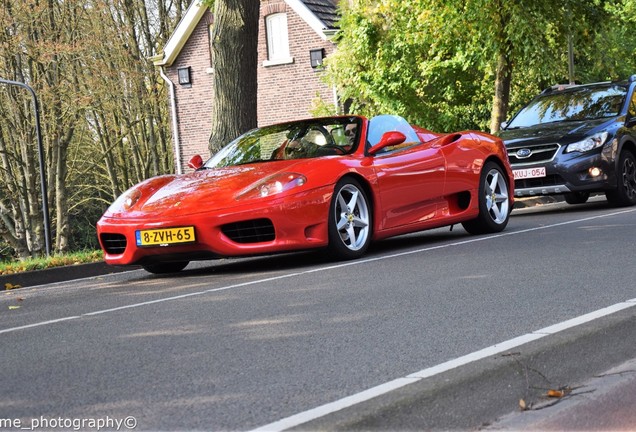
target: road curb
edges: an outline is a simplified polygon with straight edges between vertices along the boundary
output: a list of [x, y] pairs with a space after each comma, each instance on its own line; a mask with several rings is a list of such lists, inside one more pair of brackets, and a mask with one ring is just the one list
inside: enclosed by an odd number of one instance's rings
[[[529, 343], [503, 353], [494, 355], [422, 380], [377, 397], [305, 423], [287, 430], [369, 431], [374, 430], [448, 430], [475, 431], [479, 430], [510, 431], [519, 429], [497, 426], [497, 422], [514, 413], [525, 414], [520, 408], [521, 399], [528, 408], [528, 412], [545, 409], [540, 405], [548, 399], [546, 391], [567, 386], [573, 388], [572, 397], [583, 394], [589, 389], [578, 386], [595, 376], [600, 375], [636, 357], [636, 323], [633, 307]], [[611, 416], [614, 412], [600, 403], [593, 412], [598, 416]], [[632, 399], [625, 399], [620, 404], [632, 409]], [[609, 338], [607, 334], [616, 334], [616, 338]], [[544, 430], [531, 427], [523, 430]], [[549, 430], [570, 430], [562, 427]]]
[[27, 287], [41, 285], [45, 284], [110, 274], [136, 269], [137, 267], [130, 266], [124, 267], [111, 266], [103, 262], [97, 262], [95, 263], [79, 264], [18, 273], [6, 275], [0, 275], [0, 290], [5, 289], [7, 284], [14, 286]]

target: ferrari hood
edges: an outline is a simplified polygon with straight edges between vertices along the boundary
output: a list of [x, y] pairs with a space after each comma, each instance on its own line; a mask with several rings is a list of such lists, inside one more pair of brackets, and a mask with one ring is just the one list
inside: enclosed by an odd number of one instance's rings
[[[133, 218], [139, 217], [174, 216], [181, 216], [231, 207], [237, 205], [237, 196], [242, 192], [274, 174], [293, 171], [297, 162], [282, 162], [246, 165], [209, 170], [202, 170], [183, 175], [168, 175], [151, 178], [135, 186], [120, 197], [107, 212], [105, 216]], [[135, 201], [128, 209], [124, 209], [123, 204], [127, 196], [132, 196]]]

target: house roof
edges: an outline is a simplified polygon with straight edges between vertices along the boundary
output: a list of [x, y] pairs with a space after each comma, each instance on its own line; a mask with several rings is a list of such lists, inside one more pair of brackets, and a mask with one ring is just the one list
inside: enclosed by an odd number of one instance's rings
[[[284, 0], [292, 10], [293, 10], [321, 37], [325, 40], [335, 32], [338, 18], [338, 12], [336, 4], [337, 0]], [[156, 66], [170, 66], [175, 61], [181, 50], [204, 15], [207, 9], [199, 0], [193, 0], [189, 7], [166, 44], [162, 52], [151, 58], [151, 59]]]
[[156, 66], [170, 66], [174, 62], [176, 58], [196, 27], [208, 8], [202, 4], [200, 0], [193, 0], [167, 42], [162, 52], [151, 58], [151, 59]]
[[316, 17], [324, 23], [327, 29], [336, 29], [339, 16], [336, 3], [337, 0], [302, 0], [308, 9], [314, 13]]

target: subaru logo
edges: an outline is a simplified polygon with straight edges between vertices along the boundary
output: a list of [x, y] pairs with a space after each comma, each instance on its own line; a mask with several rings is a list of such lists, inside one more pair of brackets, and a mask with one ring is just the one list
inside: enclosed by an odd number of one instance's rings
[[516, 153], [517, 158], [521, 158], [520, 159], [529, 157], [532, 153], [532, 152], [530, 149], [526, 148], [521, 148], [523, 149], [519, 149]]

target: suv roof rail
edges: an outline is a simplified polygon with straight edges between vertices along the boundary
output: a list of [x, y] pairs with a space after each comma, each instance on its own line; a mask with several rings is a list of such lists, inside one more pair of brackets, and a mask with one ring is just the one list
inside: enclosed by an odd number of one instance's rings
[[[540, 93], [541, 95], [553, 92], [554, 91], [560, 91], [572, 88], [603, 84], [611, 84], [613, 81], [604, 81], [602, 82], [598, 82], [586, 84], [557, 84], [552, 86], [545, 89]], [[628, 82], [636, 82], [636, 74], [634, 74], [629, 77]]]
[[565, 90], [564, 89], [580, 86], [577, 84], [557, 84], [543, 90], [540, 94], [546, 94], [555, 91]]

